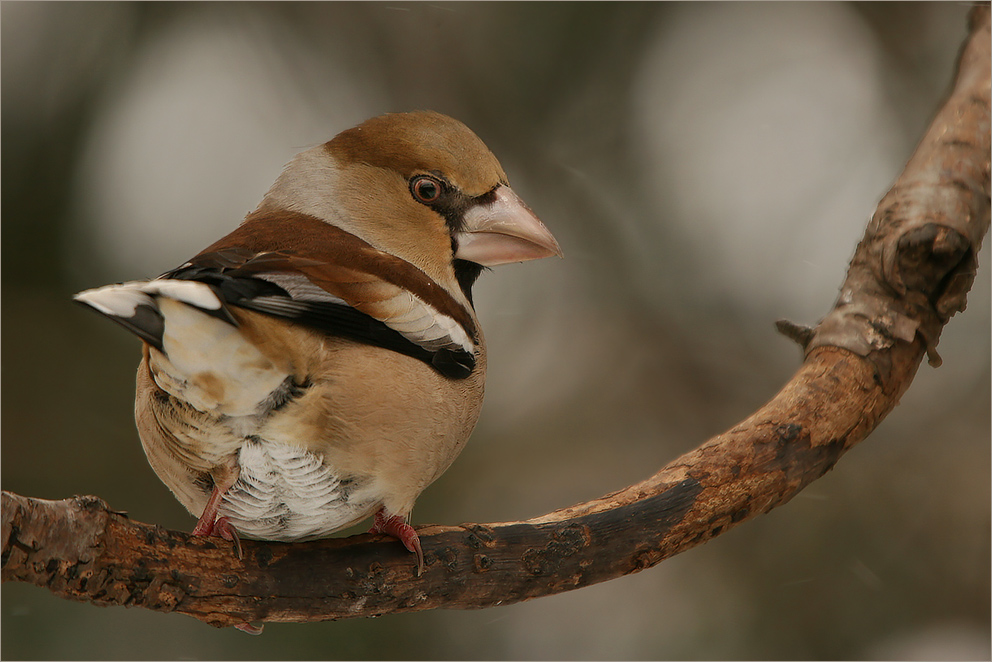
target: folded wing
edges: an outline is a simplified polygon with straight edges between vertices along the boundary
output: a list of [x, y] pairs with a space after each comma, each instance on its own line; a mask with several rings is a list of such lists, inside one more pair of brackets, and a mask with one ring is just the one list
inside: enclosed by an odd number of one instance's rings
[[[250, 217], [244, 224], [182, 266], [147, 284], [157, 292], [169, 289], [168, 283], [191, 281], [207, 284], [224, 305], [231, 305], [293, 321], [331, 335], [339, 336], [402, 353], [427, 363], [449, 378], [464, 378], [473, 371], [477, 331], [472, 316], [450, 294], [412, 264], [377, 249], [357, 237], [310, 216], [289, 211]], [[150, 334], [131, 329], [147, 340]], [[145, 316], [150, 306], [145, 305], [140, 311]]]

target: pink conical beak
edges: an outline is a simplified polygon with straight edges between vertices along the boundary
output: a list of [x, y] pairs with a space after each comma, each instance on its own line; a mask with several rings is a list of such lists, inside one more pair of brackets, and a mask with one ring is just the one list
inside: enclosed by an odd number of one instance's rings
[[489, 204], [476, 205], [465, 213], [463, 230], [455, 234], [457, 246], [455, 257], [485, 266], [491, 266], [537, 259], [563, 254], [553, 236], [538, 218], [508, 186], [500, 185], [495, 189], [495, 200]]

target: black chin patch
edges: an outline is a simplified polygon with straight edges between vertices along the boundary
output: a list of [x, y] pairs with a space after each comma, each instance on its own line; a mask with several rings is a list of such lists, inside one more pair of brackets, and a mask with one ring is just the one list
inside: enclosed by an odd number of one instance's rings
[[456, 259], [453, 262], [454, 272], [460, 288], [468, 300], [470, 304], [474, 306], [472, 291], [473, 286], [485, 267], [476, 263], [464, 260]]

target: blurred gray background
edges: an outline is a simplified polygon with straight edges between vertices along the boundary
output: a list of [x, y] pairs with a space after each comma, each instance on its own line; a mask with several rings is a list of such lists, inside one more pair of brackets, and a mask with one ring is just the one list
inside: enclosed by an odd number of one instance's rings
[[[901, 169], [945, 92], [966, 27], [966, 4], [398, 3], [2, 3], [2, 479], [4, 489], [47, 499], [94, 493], [138, 520], [189, 531], [194, 522], [147, 467], [132, 422], [133, 374], [141, 351], [134, 337], [71, 302], [72, 292], [115, 281], [150, 277], [178, 265], [239, 223], [293, 154], [378, 113], [432, 107], [471, 126], [501, 159], [514, 187], [558, 237], [567, 258], [498, 268], [481, 279], [475, 295], [490, 346], [490, 373], [483, 419], [461, 459], [417, 502], [415, 523], [520, 520], [622, 488], [739, 421], [770, 398], [800, 364], [799, 351], [772, 328], [777, 317], [813, 324], [829, 309], [874, 206]], [[876, 433], [787, 505], [643, 573], [562, 595], [483, 611], [439, 611], [333, 623], [269, 624], [261, 638], [211, 628], [188, 617], [65, 602], [39, 588], [9, 583], [2, 588], [2, 652], [4, 659], [500, 659], [830, 659], [988, 659], [990, 652], [990, 284], [987, 245], [967, 312], [952, 320], [941, 339], [942, 369], [923, 368], [902, 403]]]

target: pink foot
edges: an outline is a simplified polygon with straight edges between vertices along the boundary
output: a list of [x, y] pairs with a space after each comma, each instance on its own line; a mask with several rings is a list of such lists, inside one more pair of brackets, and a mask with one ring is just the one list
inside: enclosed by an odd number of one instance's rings
[[193, 536], [217, 536], [234, 543], [235, 551], [239, 559], [243, 558], [241, 543], [237, 532], [235, 528], [226, 517], [217, 517], [219, 506], [224, 493], [227, 488], [221, 489], [216, 486], [204, 510], [192, 532]]
[[201, 517], [196, 526], [192, 531], [192, 535], [197, 536], [217, 536], [229, 541], [233, 542], [236, 554], [239, 559], [243, 559], [242, 549], [239, 536], [236, 529], [226, 517], [221, 517], [211, 522]]
[[373, 524], [369, 531], [371, 533], [383, 533], [399, 539], [408, 550], [416, 554], [418, 562], [417, 577], [421, 575], [425, 569], [424, 557], [419, 537], [414, 528], [407, 523], [404, 518], [396, 515], [388, 516], [384, 508], [380, 508], [375, 514]]
[[[210, 497], [197, 523], [192, 532], [193, 536], [218, 536], [226, 540], [233, 542], [238, 559], [243, 559], [243, 554], [239, 536], [236, 529], [225, 516], [218, 517], [218, 510], [224, 494], [236, 483], [238, 473], [236, 465], [226, 475], [222, 482], [216, 482]], [[256, 626], [247, 622], [233, 626], [238, 630], [253, 635], [262, 635], [264, 625]]]
[[263, 631], [264, 625], [256, 626], [250, 623], [246, 622], [233, 626], [237, 629], [248, 634], [253, 635], [261, 635]]
[[191, 533], [194, 536], [209, 536], [213, 534], [214, 522], [214, 518], [212, 515], [209, 519], [202, 517], [200, 518]]
[[236, 529], [226, 517], [220, 517], [214, 523], [214, 534], [219, 536], [226, 540], [233, 542], [238, 559], [243, 559], [242, 549], [239, 536]]

